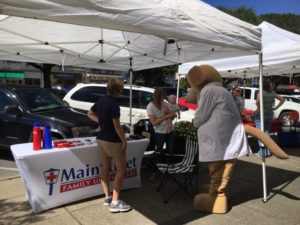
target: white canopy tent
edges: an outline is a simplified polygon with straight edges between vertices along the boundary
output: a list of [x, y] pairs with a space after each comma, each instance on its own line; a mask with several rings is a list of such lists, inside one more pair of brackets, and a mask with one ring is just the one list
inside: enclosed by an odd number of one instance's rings
[[129, 71], [133, 71], [187, 62], [202, 59], [213, 59], [239, 55], [253, 54], [260, 50], [260, 30], [253, 26], [218, 10], [198, 0], [187, 0], [183, 5], [181, 0], [150, 0], [146, 1], [130, 0], [114, 0], [108, 1], [76, 0], [72, 1], [64, 0], [34, 0], [12, 1], [0, 0], [0, 13], [7, 15], [0, 18], [0, 59], [19, 61], [43, 63], [50, 63], [64, 66], [69, 65], [81, 67], [96, 68]]
[[[275, 26], [267, 22], [262, 22], [259, 26], [262, 30], [262, 42], [263, 64], [263, 76], [272, 75], [289, 75], [292, 73], [300, 72], [300, 35], [290, 32]], [[243, 78], [246, 74], [247, 78], [259, 76], [259, 63], [258, 58], [255, 54], [251, 56], [245, 56], [214, 60], [207, 60], [182, 64], [179, 68], [178, 74], [186, 74], [193, 65], [210, 64], [220, 71], [223, 77], [236, 77]]]
[[[224, 46], [202, 42], [170, 39], [152, 35], [147, 35], [139, 33], [124, 32], [106, 29], [83, 26], [40, 20], [1, 15], [0, 18], [0, 59], [18, 61], [45, 63], [55, 64], [65, 66], [69, 65], [83, 67], [128, 71], [131, 67], [134, 71], [138, 70], [157, 67], [191, 61], [204, 58], [209, 59], [230, 56], [240, 54], [249, 54], [249, 52], [244, 50], [238, 50]], [[130, 58], [133, 62], [130, 68]], [[255, 47], [250, 52], [253, 54]]]
[[[21, 61], [29, 61], [62, 65], [70, 65], [97, 68], [129, 71], [129, 69], [138, 70], [198, 60], [214, 59], [240, 55], [248, 55], [260, 50], [260, 32], [253, 26], [226, 14], [198, 0], [187, 0], [183, 5], [181, 0], [150, 0], [146, 1], [130, 0], [125, 1], [121, 0], [101, 1], [96, 2], [91, 0], [76, 0], [72, 1], [64, 0], [43, 1], [39, 0], [9, 1], [0, 0], [0, 13], [11, 16], [0, 18], [0, 40], [1, 46], [0, 59], [5, 59]], [[48, 21], [54, 21], [66, 23], [70, 25], [56, 23]], [[19, 18], [24, 17], [33, 19]]]

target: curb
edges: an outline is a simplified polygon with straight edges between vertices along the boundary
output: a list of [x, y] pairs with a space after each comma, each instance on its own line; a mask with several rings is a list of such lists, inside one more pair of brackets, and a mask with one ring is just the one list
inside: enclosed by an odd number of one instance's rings
[[20, 178], [22, 177], [19, 175], [17, 176], [12, 176], [8, 177], [0, 178], [0, 183], [2, 181], [15, 179]]

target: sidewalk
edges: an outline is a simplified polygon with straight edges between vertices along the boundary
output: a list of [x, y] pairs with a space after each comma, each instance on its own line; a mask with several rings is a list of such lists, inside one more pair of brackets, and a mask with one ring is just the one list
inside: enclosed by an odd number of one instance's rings
[[[132, 224], [136, 225], [161, 224], [167, 225], [188, 224], [230, 224], [239, 225], [243, 224], [252, 225], [283, 225], [300, 225], [300, 148], [290, 148], [285, 151], [292, 157], [288, 160], [280, 160], [274, 157], [267, 158], [266, 162], [267, 168], [268, 202], [262, 203], [262, 178], [261, 159], [253, 155], [239, 159], [236, 165], [230, 184], [229, 195], [231, 210], [226, 214], [221, 215], [201, 213], [193, 210], [192, 199], [182, 192], [172, 198], [167, 204], [163, 203], [161, 194], [155, 191], [159, 181], [158, 179], [153, 183], [149, 182], [150, 171], [146, 169], [142, 170], [142, 189], [122, 191], [122, 199], [132, 206], [133, 210], [127, 213], [122, 213], [114, 214], [110, 213], [108, 207], [103, 205], [103, 197], [95, 197], [71, 204], [42, 212], [38, 214], [33, 214], [30, 206], [26, 198], [22, 182], [20, 177], [16, 177], [0, 180], [0, 203], [1, 207], [0, 222], [1, 225], [37, 224], [46, 225], [50, 224], [65, 225], [80, 225], [108, 224], [113, 225], [118, 224], [123, 225]], [[199, 175], [199, 186], [208, 182], [207, 168], [201, 164]]]

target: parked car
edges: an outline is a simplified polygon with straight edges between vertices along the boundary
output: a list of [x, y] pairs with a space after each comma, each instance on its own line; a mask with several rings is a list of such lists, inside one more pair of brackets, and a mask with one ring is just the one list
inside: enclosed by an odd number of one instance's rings
[[[300, 104], [298, 103], [293, 102], [289, 101], [285, 101], [282, 106], [275, 110], [274, 111], [274, 118], [276, 119], [280, 119], [283, 123], [283, 125], [289, 125], [290, 123], [289, 116], [289, 112], [292, 111], [297, 111], [300, 116]], [[257, 88], [249, 87], [245, 87], [244, 98], [245, 96], [245, 108], [248, 109], [252, 110], [256, 110], [256, 96], [259, 91], [259, 89]], [[275, 105], [277, 105], [278, 104], [278, 100], [276, 99], [275, 101]], [[243, 87], [240, 88], [243, 89]]]
[[[295, 102], [299, 100], [296, 99], [298, 98], [293, 98], [293, 101], [289, 100], [285, 101], [281, 107], [274, 111], [274, 119], [280, 119], [283, 123], [284, 126], [288, 126], [290, 124], [289, 113], [291, 111], [297, 111], [300, 116], [300, 104]], [[243, 113], [243, 115], [252, 115], [256, 109], [256, 96], [259, 90], [259, 88], [250, 87], [246, 87], [244, 92], [243, 90], [243, 94], [245, 94], [245, 109]], [[196, 104], [187, 103], [185, 98], [184, 97], [179, 99], [179, 105], [185, 106], [186, 107], [192, 110], [196, 110], [197, 106]], [[278, 100], [276, 99], [274, 104], [278, 104]], [[243, 89], [243, 86], [239, 88]], [[290, 100], [292, 97], [289, 96]]]
[[57, 139], [78, 137], [95, 136], [98, 125], [89, 119], [85, 114], [77, 112], [73, 109], [65, 105], [62, 100], [61, 100], [48, 90], [44, 88], [18, 85], [9, 85], [5, 84], [0, 86], [0, 148], [8, 148], [13, 144], [31, 142], [32, 138], [33, 122], [39, 122], [41, 126], [50, 125], [53, 139]]
[[[76, 109], [88, 111], [91, 107], [98, 99], [106, 94], [106, 84], [84, 84], [80, 83], [82, 84], [77, 84], [74, 88], [69, 91], [63, 99], [66, 102], [72, 107]], [[132, 85], [132, 123], [137, 123], [141, 120], [148, 118], [146, 107], [151, 100], [153, 94], [155, 89], [146, 87]], [[130, 85], [125, 85], [121, 96], [117, 98], [118, 103], [119, 101], [121, 112], [121, 117], [120, 119], [121, 123], [130, 123], [130, 109], [129, 105], [130, 89]], [[190, 120], [194, 117], [194, 113], [192, 110], [182, 107], [181, 116], [181, 120]]]
[[282, 95], [280, 96], [285, 97], [283, 98], [287, 101], [298, 103], [300, 104], [300, 97], [297, 97], [289, 95]]
[[69, 90], [73, 88], [75, 86], [73, 85], [66, 86], [60, 85], [54, 85], [51, 89], [50, 87], [50, 91], [55, 94], [61, 99], [63, 99], [63, 98]]

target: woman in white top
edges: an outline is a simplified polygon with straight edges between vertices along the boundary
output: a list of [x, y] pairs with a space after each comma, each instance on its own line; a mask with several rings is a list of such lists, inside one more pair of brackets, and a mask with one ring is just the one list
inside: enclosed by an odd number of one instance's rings
[[168, 131], [168, 119], [173, 119], [176, 117], [176, 113], [168, 111], [168, 103], [164, 101], [165, 96], [165, 92], [161, 89], [156, 89], [153, 94], [151, 102], [147, 105], [147, 113], [152, 124], [154, 128], [155, 134], [156, 145], [156, 149], [159, 153], [163, 153], [163, 146], [166, 141], [167, 146], [167, 150], [169, 150], [168, 148], [170, 143], [170, 139], [173, 135], [173, 131]]
[[[155, 137], [156, 151], [161, 157], [161, 159], [164, 159], [164, 152], [163, 147], [165, 142], [166, 144], [167, 152], [171, 152], [170, 146], [174, 139], [174, 132], [168, 130], [168, 119], [173, 119], [176, 117], [176, 113], [171, 112], [168, 110], [168, 106], [167, 102], [164, 101], [165, 96], [165, 92], [161, 89], [156, 89], [153, 94], [151, 102], [147, 105], [147, 113], [152, 124], [155, 132]], [[153, 180], [155, 176], [155, 172], [150, 179]], [[155, 157], [155, 164], [157, 160]]]

